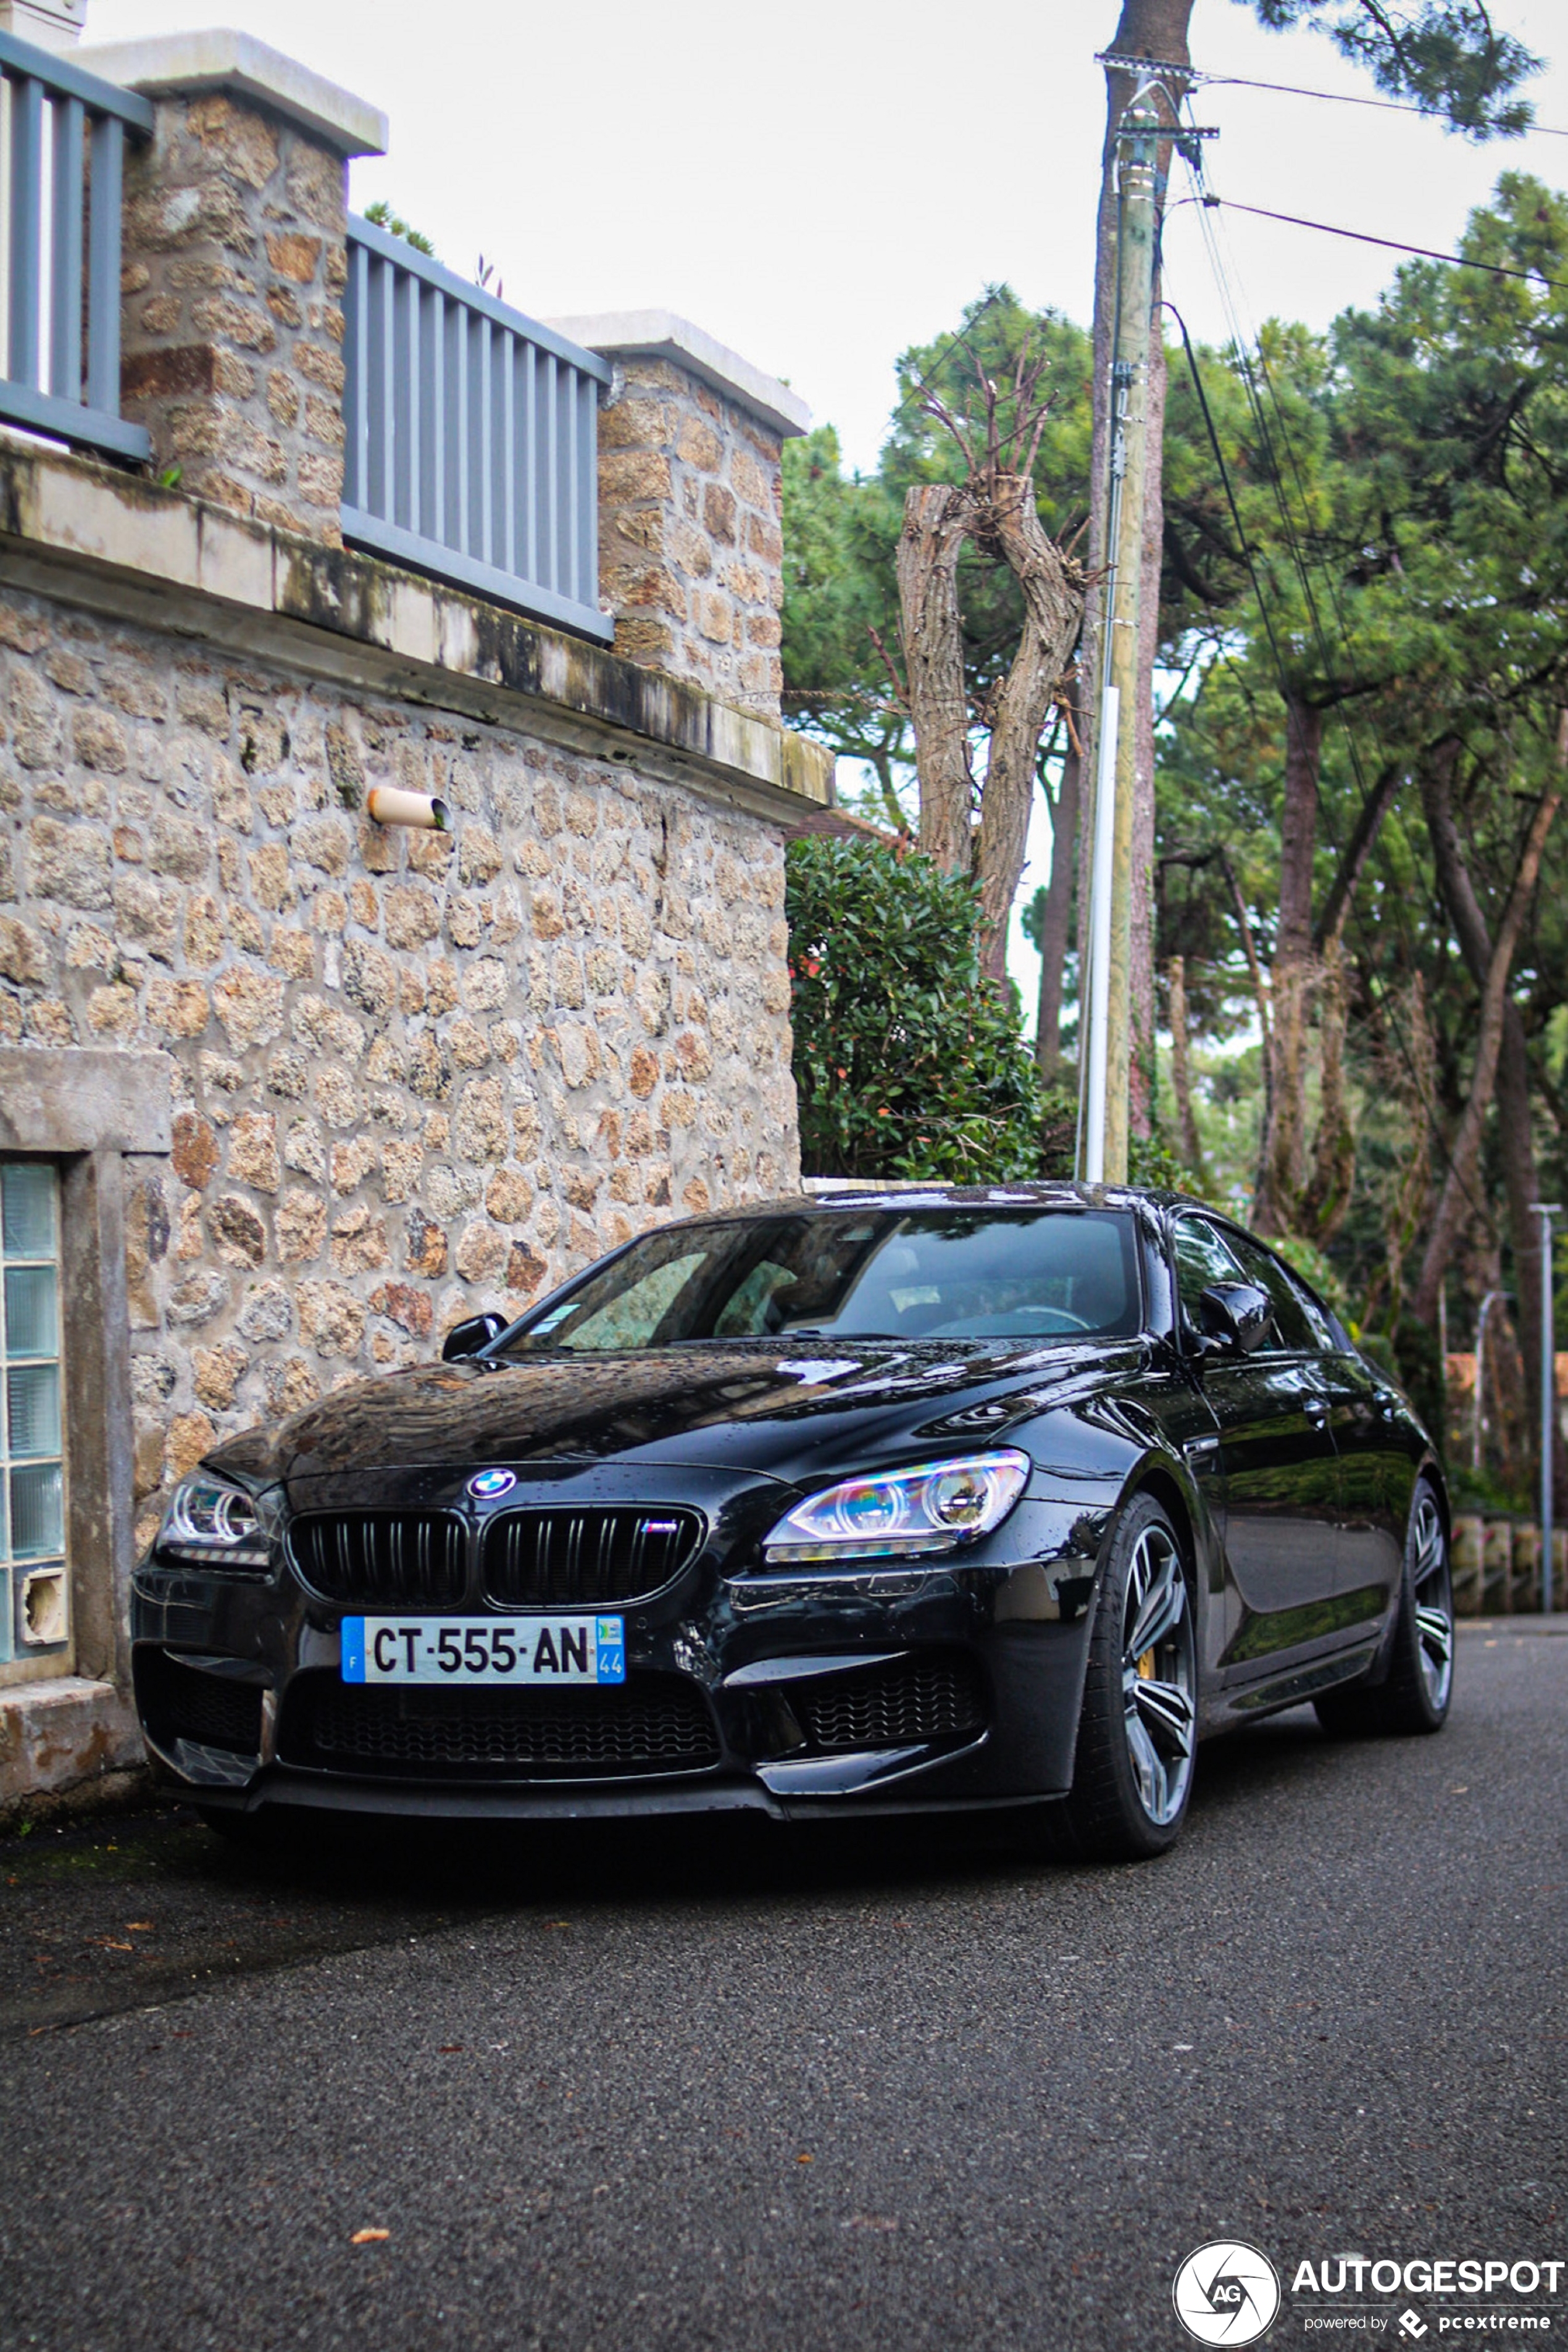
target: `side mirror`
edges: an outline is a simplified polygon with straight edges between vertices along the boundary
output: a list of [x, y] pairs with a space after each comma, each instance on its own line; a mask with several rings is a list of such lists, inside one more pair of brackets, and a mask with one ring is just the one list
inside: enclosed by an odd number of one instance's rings
[[493, 1311], [460, 1321], [447, 1333], [442, 1347], [442, 1360], [447, 1362], [473, 1357], [508, 1328], [508, 1318]]
[[1266, 1337], [1273, 1314], [1272, 1301], [1260, 1286], [1248, 1283], [1223, 1281], [1207, 1286], [1200, 1295], [1199, 1305], [1203, 1336], [1211, 1348], [1247, 1355], [1256, 1349]]

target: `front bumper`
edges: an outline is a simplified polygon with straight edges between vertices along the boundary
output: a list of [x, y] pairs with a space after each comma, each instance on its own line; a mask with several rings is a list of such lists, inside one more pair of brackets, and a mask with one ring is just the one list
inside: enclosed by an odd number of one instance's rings
[[[828, 1571], [760, 1571], [756, 1536], [783, 1508], [777, 1485], [695, 1471], [637, 1503], [700, 1507], [710, 1532], [703, 1549], [663, 1592], [625, 1604], [628, 1695], [615, 1723], [585, 1719], [605, 1693], [551, 1694], [559, 1719], [542, 1741], [526, 1722], [527, 1695], [401, 1685], [346, 1686], [341, 1682], [339, 1625], [346, 1611], [310, 1593], [279, 1543], [273, 1573], [248, 1580], [145, 1559], [132, 1586], [133, 1669], [143, 1734], [161, 1779], [209, 1808], [250, 1811], [275, 1807], [402, 1816], [566, 1819], [749, 1811], [779, 1819], [1020, 1803], [1065, 1792], [1070, 1782], [1100, 1523], [1074, 1503], [1028, 1491], [995, 1535], [950, 1559]], [[551, 1483], [551, 1503], [572, 1499], [571, 1478]], [[602, 1467], [583, 1488], [602, 1501], [607, 1488]], [[296, 1507], [321, 1507], [315, 1496], [290, 1497]]]

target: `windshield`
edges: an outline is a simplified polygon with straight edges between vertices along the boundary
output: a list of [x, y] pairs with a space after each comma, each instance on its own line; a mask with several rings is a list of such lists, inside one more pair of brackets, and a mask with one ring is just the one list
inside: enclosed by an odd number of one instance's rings
[[1142, 1322], [1134, 1223], [1127, 1212], [1010, 1208], [795, 1214], [678, 1227], [647, 1236], [560, 1300], [521, 1320], [498, 1343], [503, 1354], [544, 1350], [626, 1351], [709, 1339], [1030, 1340], [1133, 1335]]

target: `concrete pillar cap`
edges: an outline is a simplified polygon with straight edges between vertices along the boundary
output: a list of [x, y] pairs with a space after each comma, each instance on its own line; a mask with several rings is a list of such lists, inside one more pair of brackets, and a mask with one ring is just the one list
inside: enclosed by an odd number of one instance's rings
[[811, 407], [785, 383], [762, 371], [689, 321], [665, 309], [649, 310], [553, 319], [545, 322], [558, 332], [607, 358], [634, 355], [664, 357], [685, 368], [785, 438], [802, 436], [810, 429]]
[[74, 51], [75, 62], [108, 80], [153, 97], [223, 89], [259, 101], [346, 157], [385, 153], [389, 126], [385, 113], [247, 33], [225, 27], [109, 43], [83, 45]]

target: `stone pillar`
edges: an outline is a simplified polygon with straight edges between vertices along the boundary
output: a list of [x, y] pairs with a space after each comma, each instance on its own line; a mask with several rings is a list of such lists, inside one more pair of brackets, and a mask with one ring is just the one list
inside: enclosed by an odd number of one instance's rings
[[384, 118], [244, 34], [176, 36], [78, 51], [81, 63], [155, 100], [154, 138], [127, 150], [124, 213], [121, 403], [124, 414], [151, 431], [155, 473], [173, 473], [190, 495], [320, 543], [339, 546], [344, 433], [342, 294], [346, 279], [346, 163], [349, 154], [384, 152]]
[[554, 327], [614, 362], [616, 383], [599, 419], [600, 594], [616, 620], [616, 651], [777, 725], [781, 723], [781, 452], [783, 439], [807, 430], [810, 409], [792, 392], [671, 313], [654, 311], [554, 320]]
[[0, 0], [0, 31], [58, 52], [73, 49], [79, 40], [85, 19], [87, 0]]

